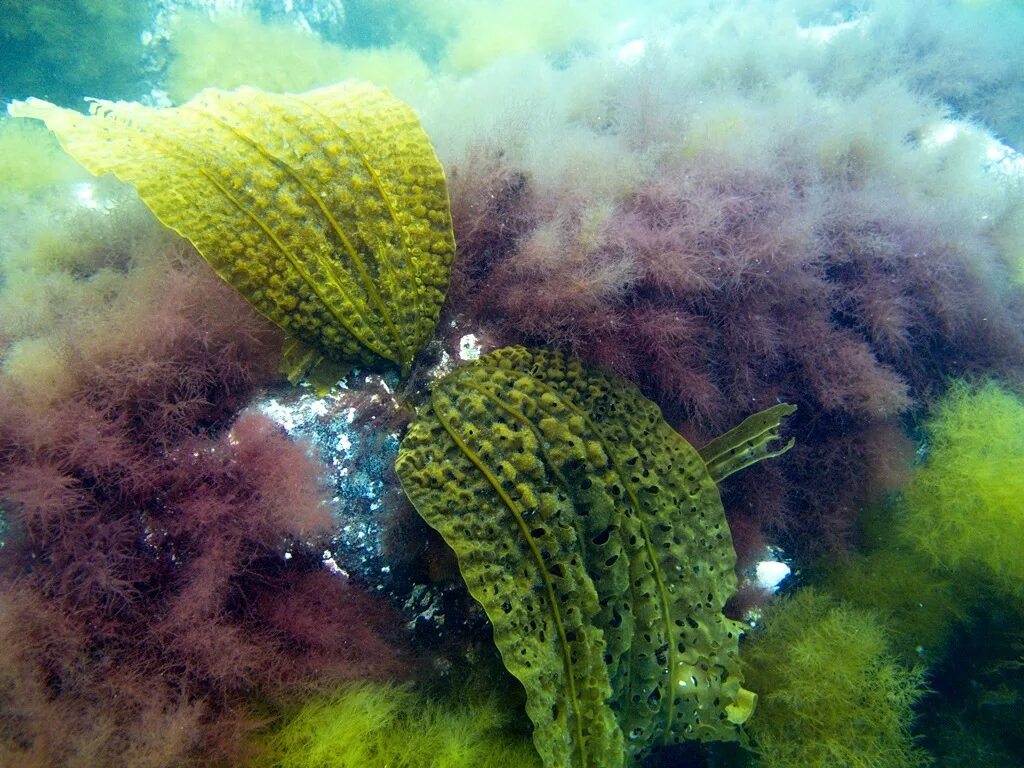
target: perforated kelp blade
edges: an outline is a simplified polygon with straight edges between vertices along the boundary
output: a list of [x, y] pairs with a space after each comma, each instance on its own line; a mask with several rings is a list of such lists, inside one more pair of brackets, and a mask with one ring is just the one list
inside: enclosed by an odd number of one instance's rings
[[335, 362], [365, 365], [392, 363], [407, 369], [416, 351], [432, 335], [447, 287], [454, 243], [445, 176], [431, 145], [412, 110], [385, 91], [368, 84], [351, 82], [296, 95], [269, 94], [248, 87], [230, 92], [207, 89], [179, 108], [153, 109], [134, 103], [93, 100], [89, 116], [34, 99], [10, 105], [10, 114], [43, 120], [73, 157], [95, 175], [109, 173], [135, 185], [144, 202], [163, 223], [191, 241], [212, 267], [259, 311], [312, 351], [299, 353], [292, 344], [289, 362], [313, 363], [321, 355]]
[[736, 427], [705, 445], [699, 452], [713, 480], [717, 483], [728, 476], [764, 459], [778, 456], [790, 449], [795, 442], [792, 438], [782, 446], [773, 447], [779, 436], [779, 427], [782, 419], [796, 411], [796, 406], [783, 402], [748, 417]]
[[[757, 697], [743, 688], [737, 647], [742, 625], [723, 616], [721, 607], [736, 590], [735, 555], [716, 484], [699, 453], [663, 421], [659, 409], [627, 382], [588, 371], [559, 353], [510, 348], [494, 352], [438, 381], [401, 446], [397, 467], [404, 489], [422, 516], [453, 547], [469, 590], [487, 611], [505, 666], [524, 684], [536, 747], [548, 768], [623, 766], [655, 746], [691, 739], [733, 739], [752, 711]], [[779, 410], [762, 438], [778, 437]], [[754, 438], [739, 427], [743, 441]]]

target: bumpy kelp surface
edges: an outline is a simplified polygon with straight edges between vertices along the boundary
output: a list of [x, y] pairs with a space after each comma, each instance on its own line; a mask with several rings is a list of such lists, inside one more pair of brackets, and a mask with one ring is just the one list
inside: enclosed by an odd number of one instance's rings
[[277, 95], [246, 88], [230, 92], [208, 89], [181, 107], [155, 110], [136, 103], [93, 101], [89, 116], [35, 99], [11, 105], [13, 115], [44, 120], [72, 156], [94, 174], [110, 173], [136, 186], [143, 200], [162, 222], [190, 240], [216, 271], [262, 313], [295, 338], [332, 360], [371, 365], [390, 362], [406, 368], [419, 348], [432, 333], [446, 290], [454, 245], [445, 176], [432, 147], [411, 108], [372, 85], [350, 82], [297, 95]]
[[[743, 688], [737, 649], [742, 625], [722, 616], [722, 606], [735, 590], [735, 555], [717, 487], [697, 451], [665, 423], [658, 408], [625, 381], [588, 372], [559, 353], [510, 348], [492, 353], [440, 380], [403, 442], [397, 466], [403, 486], [420, 513], [454, 549], [469, 590], [485, 609], [507, 668], [524, 684], [537, 748], [546, 766], [620, 766], [656, 745], [688, 739], [731, 739], [752, 710], [755, 696]], [[775, 411], [773, 429], [743, 439], [756, 446], [776, 438], [784, 409]]]

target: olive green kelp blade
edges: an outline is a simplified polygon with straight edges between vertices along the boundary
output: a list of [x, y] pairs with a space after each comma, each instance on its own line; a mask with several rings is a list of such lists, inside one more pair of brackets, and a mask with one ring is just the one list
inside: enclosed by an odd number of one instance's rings
[[11, 114], [44, 120], [68, 152], [94, 174], [110, 173], [136, 186], [141, 197], [161, 221], [191, 241], [213, 268], [258, 310], [298, 340], [333, 360], [374, 366], [388, 360], [405, 368], [433, 331], [447, 286], [454, 242], [444, 173], [413, 111], [385, 91], [364, 83], [349, 82], [297, 95], [275, 95], [248, 88], [230, 92], [209, 89], [178, 108], [154, 109], [134, 103], [93, 101], [89, 116], [34, 99], [11, 105]]
[[742, 625], [721, 615], [723, 605], [736, 589], [735, 557], [718, 490], [698, 452], [663, 421], [659, 409], [625, 381], [587, 371], [558, 353], [511, 348], [494, 352], [440, 380], [403, 441], [396, 467], [405, 489], [418, 511], [458, 554], [461, 573], [493, 624], [495, 641], [510, 672], [524, 684], [537, 749], [548, 768], [621, 766], [654, 746], [689, 739], [731, 739], [752, 710], [755, 697], [743, 689], [737, 650]]

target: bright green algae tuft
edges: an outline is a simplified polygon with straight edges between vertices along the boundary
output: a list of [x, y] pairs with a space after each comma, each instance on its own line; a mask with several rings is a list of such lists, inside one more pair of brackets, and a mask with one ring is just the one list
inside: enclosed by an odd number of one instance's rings
[[312, 697], [262, 736], [263, 755], [255, 763], [256, 768], [368, 768], [372, 766], [400, 766], [404, 768], [537, 768], [540, 764], [527, 735], [516, 730], [516, 717], [502, 698], [471, 684], [455, 698], [452, 694], [438, 697], [405, 685], [363, 682], [344, 687], [327, 696]]
[[905, 492], [906, 513], [902, 522], [902, 536], [946, 572], [962, 576], [977, 572], [985, 574], [994, 584], [1018, 600], [1024, 597], [1024, 558], [1020, 557], [1024, 541], [1024, 400], [998, 384], [991, 381], [975, 388], [964, 382], [955, 383], [935, 409], [926, 425], [929, 454], [927, 460], [917, 468]]
[[748, 727], [764, 768], [915, 768], [929, 764], [928, 754], [915, 745], [912, 731], [914, 704], [925, 694], [923, 670], [905, 667], [894, 655], [888, 629], [877, 613], [843, 604], [808, 588], [771, 607], [763, 627], [743, 651], [750, 682], [762, 692], [761, 702]]

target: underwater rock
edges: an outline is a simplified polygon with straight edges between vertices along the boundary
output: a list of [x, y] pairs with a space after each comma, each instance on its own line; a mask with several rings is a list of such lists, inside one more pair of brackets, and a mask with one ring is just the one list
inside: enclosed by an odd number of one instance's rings
[[[382, 551], [382, 537], [387, 515], [383, 501], [387, 488], [384, 481], [398, 453], [398, 434], [379, 435], [370, 443], [364, 430], [355, 424], [356, 410], [352, 401], [352, 390], [342, 385], [320, 397], [307, 387], [291, 387], [270, 393], [252, 403], [250, 408], [264, 414], [283, 428], [290, 437], [307, 443], [325, 470], [333, 515], [340, 525], [325, 556], [332, 568], [358, 577], [373, 589], [390, 590], [390, 568]], [[390, 391], [384, 379], [369, 375], [361, 378], [361, 384], [376, 383], [382, 393]]]
[[[322, 554], [325, 568], [385, 597], [400, 612], [417, 645], [435, 648], [474, 637], [486, 631], [486, 621], [467, 596], [461, 580], [445, 566], [431, 566], [430, 558], [445, 560], [449, 553], [432, 551], [444, 546], [408, 507], [394, 470], [400, 440], [401, 409], [395, 397], [396, 376], [354, 372], [345, 380], [321, 395], [308, 386], [275, 388], [254, 399], [247, 408], [271, 419], [294, 440], [304, 443], [322, 469], [328, 505], [334, 523], [329, 544]], [[406, 517], [413, 517], [419, 526], [409, 531]], [[381, 419], [368, 415], [372, 409], [381, 412]]]

